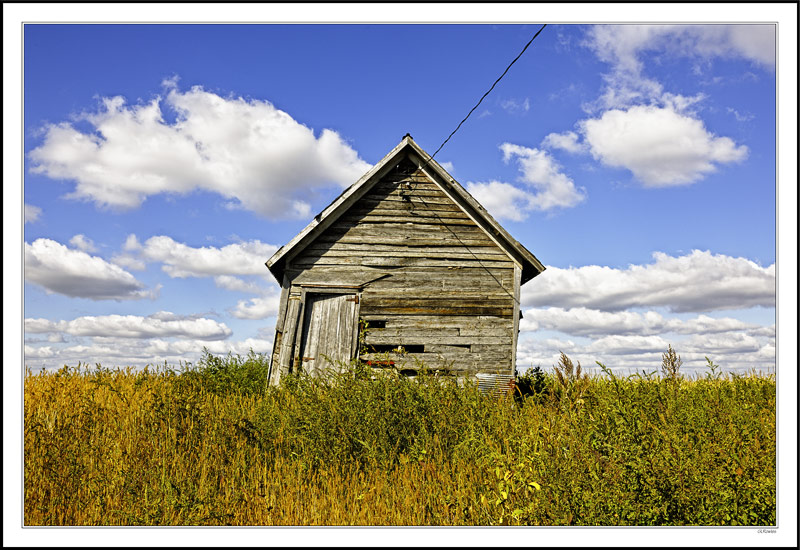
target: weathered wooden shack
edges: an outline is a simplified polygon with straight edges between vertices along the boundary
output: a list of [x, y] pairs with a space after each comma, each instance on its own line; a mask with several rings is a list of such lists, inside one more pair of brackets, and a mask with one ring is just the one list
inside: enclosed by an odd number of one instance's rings
[[376, 368], [391, 366], [411, 376], [422, 363], [428, 368], [467, 378], [479, 373], [514, 374], [520, 311], [520, 286], [546, 269], [539, 260], [500, 226], [473, 197], [407, 135], [385, 157], [313, 219], [309, 225], [265, 263], [282, 287], [269, 379], [274, 384], [286, 373], [301, 371], [317, 374], [336, 364], [357, 358]]

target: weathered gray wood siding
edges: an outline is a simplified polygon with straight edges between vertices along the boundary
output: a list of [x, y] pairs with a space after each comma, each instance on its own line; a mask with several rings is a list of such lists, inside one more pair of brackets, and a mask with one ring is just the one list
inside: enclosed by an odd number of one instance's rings
[[415, 356], [431, 368], [444, 368], [458, 375], [480, 372], [513, 374], [518, 310], [514, 297], [519, 295], [519, 266], [439, 187], [408, 162], [403, 162], [388, 173], [344, 214], [286, 264], [284, 289], [288, 289], [288, 307], [282, 307], [274, 357], [286, 369], [292, 353], [285, 349], [287, 342], [298, 339], [297, 303], [305, 292], [312, 292], [316, 285], [360, 287], [360, 317], [368, 323], [365, 343], [369, 349], [377, 348], [381, 353], [361, 353], [360, 358], [368, 360], [386, 359], [383, 351], [401, 346], [414, 352], [390, 355], [397, 367], [415, 369]]

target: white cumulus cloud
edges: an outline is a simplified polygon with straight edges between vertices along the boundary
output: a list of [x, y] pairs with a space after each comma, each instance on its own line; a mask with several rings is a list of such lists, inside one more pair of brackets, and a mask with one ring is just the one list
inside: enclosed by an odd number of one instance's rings
[[157, 337], [187, 337], [205, 340], [218, 340], [228, 338], [233, 332], [224, 324], [211, 319], [176, 315], [170, 312], [160, 312], [146, 317], [131, 315], [118, 315], [84, 316], [68, 321], [53, 321], [33, 318], [25, 320], [25, 333], [62, 333], [74, 336], [89, 337], [143, 339]]
[[[29, 152], [33, 173], [42, 173], [54, 179], [75, 181], [75, 190], [68, 196], [94, 201], [97, 205], [124, 209], [137, 207], [149, 196], [162, 193], [187, 193], [194, 190], [205, 190], [217, 193], [231, 204], [272, 218], [307, 217], [311, 213], [309, 198], [318, 189], [331, 185], [346, 186], [357, 180], [370, 166], [335, 132], [326, 128], [318, 134], [267, 101], [220, 96], [197, 87], [181, 93], [173, 82], [168, 82], [166, 98], [159, 97], [146, 104], [128, 105], [123, 97], [103, 98], [98, 111], [78, 117], [93, 126], [93, 131], [84, 132], [67, 122], [46, 126], [43, 144]], [[166, 122], [162, 111], [164, 107], [178, 113], [175, 123]]]
[[573, 181], [561, 172], [561, 168], [548, 152], [504, 142], [500, 147], [503, 152], [504, 163], [516, 158], [521, 174], [519, 180], [533, 191], [528, 191], [507, 183], [498, 181], [482, 182], [467, 182], [466, 189], [496, 218], [518, 221], [525, 220], [530, 211], [546, 211], [558, 208], [574, 207], [586, 198], [585, 190], [576, 187]]
[[567, 176], [561, 172], [561, 168], [558, 164], [547, 152], [508, 143], [503, 143], [500, 147], [503, 152], [503, 160], [508, 163], [512, 158], [516, 159], [522, 172], [521, 181], [535, 190], [534, 201], [534, 208], [538, 210], [548, 210], [554, 208], [570, 208], [585, 200], [585, 190], [575, 187], [574, 182]]
[[649, 106], [636, 106], [625, 110], [614, 109], [605, 112], [600, 118], [584, 120], [581, 124], [583, 134], [593, 156], [608, 166], [626, 168], [647, 187], [656, 187], [689, 184], [716, 170], [716, 164], [742, 161], [749, 154], [746, 146], [738, 146], [729, 138], [715, 136], [707, 131], [701, 121], [679, 113], [672, 109]]
[[637, 373], [660, 373], [662, 356], [670, 345], [677, 351], [683, 362], [680, 372], [688, 376], [702, 376], [709, 372], [706, 356], [720, 367], [723, 373], [737, 372], [741, 374], [754, 369], [763, 372], [775, 372], [775, 348], [773, 343], [756, 341], [751, 335], [733, 332], [710, 336], [699, 336], [680, 340], [663, 335], [611, 335], [584, 343], [567, 339], [550, 338], [544, 339], [531, 338], [530, 333], [521, 333], [516, 360], [520, 371], [538, 365], [547, 370], [558, 363], [560, 351], [566, 353], [575, 363], [580, 362], [585, 371], [600, 373], [597, 361], [621, 375]]
[[77, 234], [70, 239], [69, 243], [74, 247], [78, 249], [88, 253], [98, 251], [93, 241], [82, 234]]
[[177, 368], [188, 363], [196, 363], [201, 357], [203, 348], [217, 356], [231, 354], [245, 356], [251, 350], [257, 353], [268, 355], [272, 347], [272, 340], [257, 338], [248, 338], [241, 340], [205, 340], [190, 337], [177, 339], [152, 338], [144, 340], [137, 340], [126, 338], [93, 338], [89, 343], [81, 343], [58, 349], [48, 346], [41, 347], [25, 346], [25, 365], [32, 369], [57, 369], [64, 365], [76, 366], [79, 362], [92, 365], [98, 363], [104, 367], [114, 368], [131, 366], [141, 368], [147, 365], [167, 365], [171, 368]]
[[[117, 257], [116, 261], [134, 262], [138, 260], [163, 263], [162, 268], [170, 277], [179, 278], [236, 275], [268, 275], [265, 263], [279, 247], [256, 240], [227, 245], [220, 248], [210, 246], [202, 247], [192, 247], [176, 241], [170, 237], [161, 235], [152, 237], [140, 244], [134, 235], [130, 235], [126, 241], [124, 249], [130, 254]], [[217, 281], [220, 286], [231, 285], [233, 280], [224, 278]]]
[[586, 144], [579, 142], [579, 135], [571, 130], [563, 133], [550, 133], [543, 139], [542, 146], [554, 149], [562, 149], [572, 153], [580, 153], [586, 151]]
[[64, 245], [50, 239], [41, 238], [35, 240], [32, 244], [24, 243], [24, 273], [26, 281], [40, 286], [48, 292], [96, 300], [124, 300], [152, 298], [158, 293], [158, 287], [150, 292], [132, 275], [118, 266], [110, 263], [97, 256], [92, 256], [81, 250], [70, 249]]
[[215, 285], [219, 287], [228, 290], [254, 294], [262, 294], [268, 290], [260, 285], [251, 281], [246, 281], [238, 277], [227, 275], [219, 275], [214, 278]]
[[612, 64], [618, 70], [636, 72], [642, 71], [641, 55], [646, 52], [657, 52], [672, 56], [678, 56], [702, 60], [717, 58], [742, 58], [764, 67], [775, 68], [775, 25], [765, 24], [734, 24], [730, 25], [598, 25], [588, 28], [586, 43], [601, 60]]
[[238, 302], [232, 313], [236, 317], [240, 319], [263, 319], [277, 315], [279, 304], [279, 295], [274, 294], [252, 299], [248, 301], [243, 300]]
[[750, 335], [742, 333], [728, 333], [724, 334], [707, 336], [694, 336], [686, 341], [686, 348], [696, 348], [701, 349], [705, 353], [716, 355], [722, 354], [747, 353], [757, 352], [764, 346], [756, 338]]
[[649, 352], [656, 352], [668, 349], [669, 342], [660, 336], [626, 335], [613, 335], [603, 337], [593, 341], [586, 351], [599, 355], [609, 354], [616, 355], [635, 355], [640, 356]]
[[709, 63], [716, 58], [745, 58], [762, 67], [774, 67], [774, 25], [597, 25], [589, 28], [584, 43], [603, 61], [609, 64], [611, 70], [603, 76], [604, 85], [599, 98], [582, 106], [590, 117], [576, 123], [577, 132], [550, 133], [541, 145], [574, 153], [590, 152], [595, 159], [607, 166], [629, 170], [637, 181], [647, 187], [661, 187], [692, 184], [715, 172], [719, 166], [742, 161], [748, 157], [748, 148], [724, 136], [718, 136], [708, 129], [695, 110], [708, 97], [704, 94], [686, 95], [666, 90], [662, 83], [645, 74], [649, 63], [658, 63], [659, 58], [687, 58], [698, 64]]
[[491, 181], [487, 183], [469, 182], [465, 186], [469, 193], [496, 218], [515, 221], [522, 221], [526, 219], [529, 212], [534, 209], [535, 199], [533, 194], [507, 183], [496, 181]]
[[683, 320], [676, 318], [668, 318], [655, 311], [648, 311], [643, 313], [630, 311], [605, 311], [580, 307], [568, 308], [551, 307], [526, 309], [520, 324], [520, 331], [552, 330], [575, 336], [598, 337], [609, 335], [652, 335], [671, 333], [692, 335], [744, 331], [760, 335], [769, 334], [768, 328], [748, 323], [732, 318], [713, 318], [706, 315], [700, 315], [691, 319]]
[[674, 312], [703, 312], [730, 309], [742, 309], [759, 306], [774, 307], [776, 285], [774, 264], [764, 268], [747, 259], [713, 254], [708, 251], [693, 250], [690, 254], [674, 257], [658, 252], [653, 254], [655, 262], [645, 265], [631, 265], [626, 270], [594, 265], [566, 268], [550, 267], [531, 284], [522, 287], [522, 303], [526, 306], [549, 306], [566, 308], [581, 307], [606, 311], [619, 311], [636, 307], [665, 307]]
[[26, 359], [48, 359], [56, 356], [56, 352], [49, 346], [40, 346], [36, 347], [25, 344], [24, 347], [24, 354]]

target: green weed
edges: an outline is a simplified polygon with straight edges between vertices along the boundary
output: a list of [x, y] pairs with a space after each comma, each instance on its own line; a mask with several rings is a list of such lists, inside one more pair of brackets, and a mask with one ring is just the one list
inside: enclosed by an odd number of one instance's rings
[[696, 378], [642, 376], [618, 377], [601, 363], [605, 375], [589, 377], [563, 353], [552, 374], [537, 369], [517, 379], [527, 397], [494, 398], [480, 394], [476, 386], [426, 374], [410, 378], [353, 366], [335, 369], [325, 379], [290, 374], [276, 387], [266, 386], [267, 358], [258, 355], [215, 357], [206, 352], [200, 362], [175, 371], [164, 366], [140, 371], [80, 367], [25, 376], [24, 483], [26, 525], [775, 525], [775, 376], [721, 374]]

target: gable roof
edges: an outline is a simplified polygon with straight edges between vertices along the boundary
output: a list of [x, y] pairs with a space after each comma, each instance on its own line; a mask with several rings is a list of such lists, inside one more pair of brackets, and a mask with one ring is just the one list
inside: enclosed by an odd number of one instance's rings
[[511, 257], [521, 265], [522, 269], [521, 283], [523, 284], [545, 270], [545, 266], [528, 250], [516, 240], [448, 173], [420, 147], [414, 141], [410, 135], [406, 134], [400, 143], [357, 181], [345, 190], [327, 207], [313, 218], [311, 222], [288, 243], [276, 251], [265, 264], [278, 281], [282, 284], [283, 272], [287, 259], [301, 251], [342, 215], [401, 160], [408, 157], [424, 168], [423, 172], [446, 194]]

